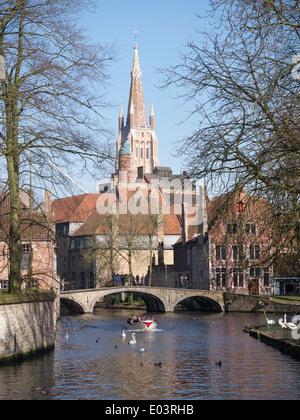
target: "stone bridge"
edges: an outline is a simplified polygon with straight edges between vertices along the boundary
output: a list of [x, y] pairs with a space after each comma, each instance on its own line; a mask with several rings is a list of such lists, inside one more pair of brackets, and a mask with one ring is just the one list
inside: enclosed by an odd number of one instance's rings
[[61, 303], [73, 312], [82, 313], [93, 313], [95, 304], [105, 296], [124, 292], [127, 293], [133, 293], [141, 297], [144, 301], [149, 312], [173, 312], [177, 304], [182, 302], [187, 299], [194, 304], [192, 308], [206, 311], [225, 312], [224, 293], [211, 291], [188, 289], [163, 288], [159, 287], [143, 287], [135, 286], [133, 287], [114, 287], [73, 291], [67, 291], [61, 292], [60, 297]]

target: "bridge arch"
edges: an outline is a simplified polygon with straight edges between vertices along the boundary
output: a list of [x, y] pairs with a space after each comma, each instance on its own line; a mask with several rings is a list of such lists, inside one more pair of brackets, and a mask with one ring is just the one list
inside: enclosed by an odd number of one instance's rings
[[182, 304], [190, 309], [194, 310], [198, 310], [208, 312], [223, 312], [223, 308], [222, 307], [217, 300], [213, 299], [209, 297], [197, 294], [186, 297], [182, 297], [175, 301], [174, 308], [175, 309], [178, 304]]
[[95, 296], [91, 303], [91, 307], [94, 308], [97, 302], [102, 298], [106, 296], [122, 293], [122, 292], [135, 294], [143, 299], [147, 308], [147, 312], [165, 312], [166, 308], [165, 309], [165, 304], [163, 300], [154, 294], [146, 291], [144, 287], [142, 291], [141, 291], [136, 287], [129, 288], [127, 286], [126, 289], [119, 290], [113, 289], [108, 289], [105, 291], [100, 292], [98, 296]]
[[63, 307], [67, 309], [68, 312], [72, 314], [83, 314], [85, 313], [85, 309], [81, 302], [77, 301], [74, 299], [60, 297], [60, 302]]

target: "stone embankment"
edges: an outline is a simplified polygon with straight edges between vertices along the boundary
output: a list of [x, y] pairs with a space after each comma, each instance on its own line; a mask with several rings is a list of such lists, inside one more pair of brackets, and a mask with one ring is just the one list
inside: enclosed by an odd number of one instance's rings
[[292, 330], [286, 329], [282, 329], [282, 327], [276, 325], [269, 328], [265, 326], [251, 327], [245, 327], [244, 331], [248, 333], [253, 337], [259, 340], [264, 343], [272, 346], [278, 349], [287, 354], [300, 359], [300, 339], [293, 338]]
[[284, 314], [284, 313], [291, 314], [300, 314], [300, 303], [294, 302], [288, 303], [288, 301], [281, 302], [272, 296], [251, 296], [225, 292], [224, 297], [225, 311], [230, 312], [244, 312], [248, 313], [261, 312]]
[[44, 293], [24, 293], [15, 296], [5, 295], [0, 295], [0, 363], [16, 361], [40, 352], [47, 351], [54, 348], [55, 343], [55, 339], [58, 304], [55, 292], [46, 292]]

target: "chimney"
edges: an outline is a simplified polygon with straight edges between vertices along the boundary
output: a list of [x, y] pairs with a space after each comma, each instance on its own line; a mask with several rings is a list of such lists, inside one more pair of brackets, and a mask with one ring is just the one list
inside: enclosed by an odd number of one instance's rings
[[51, 220], [52, 211], [51, 210], [51, 194], [50, 190], [46, 190], [45, 193], [45, 210], [44, 208], [45, 215], [48, 220]]
[[182, 203], [182, 244], [185, 245], [185, 244], [188, 240], [189, 239], [188, 235], [188, 231], [189, 227], [188, 222], [186, 215], [185, 209], [185, 205], [186, 204]]

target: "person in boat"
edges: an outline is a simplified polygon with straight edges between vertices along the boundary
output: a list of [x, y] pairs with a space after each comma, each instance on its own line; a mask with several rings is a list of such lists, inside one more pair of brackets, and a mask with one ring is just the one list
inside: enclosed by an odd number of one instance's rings
[[130, 324], [140, 322], [139, 318], [135, 315], [131, 317], [130, 317], [127, 322]]
[[135, 315], [130, 317], [129, 317], [127, 321], [128, 324], [132, 324], [145, 321], [150, 321], [156, 322], [156, 319], [150, 315], [148, 316], [138, 317]]

